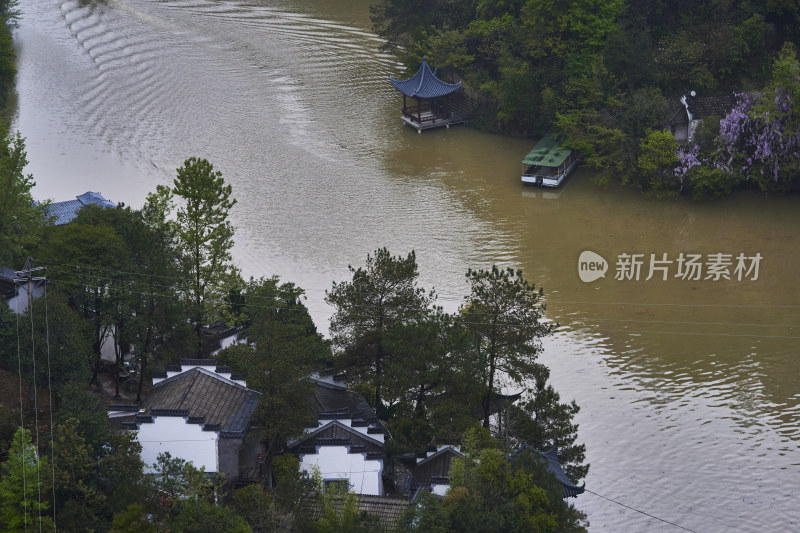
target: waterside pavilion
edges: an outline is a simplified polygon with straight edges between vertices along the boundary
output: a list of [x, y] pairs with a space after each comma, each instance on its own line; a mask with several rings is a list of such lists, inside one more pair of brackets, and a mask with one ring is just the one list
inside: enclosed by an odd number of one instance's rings
[[[454, 115], [451, 108], [450, 96], [461, 87], [461, 82], [453, 84], [445, 82], [439, 79], [429, 66], [423, 57], [423, 62], [416, 74], [411, 78], [404, 80], [396, 80], [390, 76], [392, 85], [403, 94], [403, 105], [402, 118], [403, 122], [415, 128], [421, 133], [422, 130], [463, 122]], [[408, 106], [408, 98], [415, 98], [416, 105]]]

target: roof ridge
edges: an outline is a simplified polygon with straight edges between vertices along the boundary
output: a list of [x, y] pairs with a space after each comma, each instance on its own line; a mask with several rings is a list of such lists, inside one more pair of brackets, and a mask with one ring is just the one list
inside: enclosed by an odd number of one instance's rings
[[357, 436], [365, 439], [373, 443], [382, 446], [386, 444], [366, 434], [361, 432], [356, 429], [342, 423], [337, 420], [332, 420], [325, 424], [319, 427], [308, 434], [302, 437], [292, 444], [293, 447], [301, 444], [312, 438], [316, 435], [330, 427], [332, 425], [337, 425], [344, 429], [348, 432]]

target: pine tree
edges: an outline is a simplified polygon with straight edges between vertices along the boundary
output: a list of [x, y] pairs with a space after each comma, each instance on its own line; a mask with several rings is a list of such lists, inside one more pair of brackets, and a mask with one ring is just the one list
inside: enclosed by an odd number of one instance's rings
[[521, 270], [506, 269], [502, 270], [493, 265], [491, 270], [468, 270], [466, 275], [471, 285], [471, 293], [467, 298], [467, 304], [461, 309], [464, 320], [476, 337], [485, 363], [487, 392], [483, 402], [483, 426], [489, 427], [491, 399], [497, 390], [500, 373], [505, 374], [513, 383], [521, 385], [541, 375], [548, 376], [548, 369], [535, 361], [541, 349], [541, 338], [551, 333], [554, 326], [542, 321], [543, 306], [540, 301], [543, 292], [523, 278]]
[[45, 457], [39, 458], [36, 448], [32, 445], [30, 431], [20, 427], [15, 433], [7, 459], [2, 465], [2, 478], [0, 482], [0, 522], [6, 531], [16, 531], [36, 528], [45, 531], [53, 531], [53, 522], [48, 513], [49, 506], [46, 480], [50, 479], [48, 462]]
[[198, 353], [202, 351], [201, 331], [209, 317], [215, 314], [216, 308], [226, 291], [224, 287], [229, 275], [234, 271], [231, 264], [231, 250], [233, 246], [234, 227], [228, 219], [230, 210], [237, 202], [231, 197], [232, 187], [226, 184], [220, 171], [215, 171], [212, 164], [206, 160], [193, 157], [186, 160], [182, 167], [178, 168], [173, 191], [184, 202], [177, 211], [178, 234], [186, 260], [186, 267], [191, 279], [189, 290], [195, 323]]

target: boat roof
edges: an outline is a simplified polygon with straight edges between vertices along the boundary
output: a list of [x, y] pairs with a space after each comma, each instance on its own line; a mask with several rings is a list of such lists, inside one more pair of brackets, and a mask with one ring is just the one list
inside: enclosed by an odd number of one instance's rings
[[438, 78], [428, 65], [425, 57], [422, 64], [416, 74], [411, 78], [404, 80], [396, 80], [390, 76], [390, 81], [394, 87], [407, 96], [425, 99], [441, 97], [449, 94], [455, 91], [461, 87], [461, 82], [453, 84], [444, 82]]
[[572, 150], [563, 146], [562, 144], [549, 135], [545, 135], [537, 144], [523, 159], [522, 163], [528, 165], [536, 165], [546, 167], [558, 167], [567, 159], [572, 152]]

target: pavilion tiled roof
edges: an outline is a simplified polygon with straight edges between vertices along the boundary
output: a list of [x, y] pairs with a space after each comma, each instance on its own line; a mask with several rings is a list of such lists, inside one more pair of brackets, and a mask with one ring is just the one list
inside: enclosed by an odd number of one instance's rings
[[461, 87], [461, 82], [453, 84], [444, 82], [438, 78], [428, 65], [425, 58], [423, 62], [416, 74], [411, 78], [404, 80], [396, 80], [390, 76], [390, 81], [392, 85], [405, 95], [411, 97], [426, 99], [441, 97], [452, 93]]
[[585, 484], [578, 486], [571, 482], [567, 476], [560, 463], [558, 457], [558, 448], [556, 444], [545, 452], [539, 452], [525, 444], [510, 455], [513, 457], [522, 453], [533, 453], [541, 457], [546, 463], [547, 468], [557, 479], [562, 485], [564, 498], [570, 497], [574, 497], [585, 492]]
[[185, 416], [195, 420], [203, 420], [204, 429], [211, 428], [218, 428], [223, 437], [242, 438], [247, 429], [260, 399], [258, 393], [204, 368], [192, 368], [155, 384], [142, 406], [145, 415], [162, 416]]

